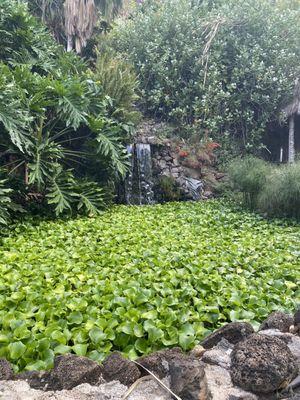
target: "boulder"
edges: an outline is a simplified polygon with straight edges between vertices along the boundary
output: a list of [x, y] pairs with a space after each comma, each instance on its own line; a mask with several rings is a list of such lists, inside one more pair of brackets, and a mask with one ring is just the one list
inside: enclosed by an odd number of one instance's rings
[[222, 339], [216, 346], [211, 349], [207, 350], [203, 355], [201, 360], [206, 363], [208, 364], [217, 365], [223, 368], [228, 369], [230, 368], [231, 360], [230, 356], [233, 348], [233, 345], [229, 343], [226, 339]]
[[[174, 349], [169, 349], [158, 351], [146, 356], [139, 358], [137, 361], [160, 379], [167, 376], [169, 373], [169, 364], [171, 361], [180, 359], [186, 357], [180, 348], [172, 348]], [[144, 373], [144, 371], [141, 372]]]
[[231, 379], [229, 371], [223, 368], [216, 365], [206, 365], [204, 371], [204, 378], [201, 384], [201, 389], [197, 400], [259, 400], [255, 394], [245, 391], [242, 389], [234, 386]]
[[300, 338], [299, 336], [288, 333], [284, 333], [277, 330], [264, 330], [259, 332], [259, 334], [276, 337], [284, 341], [287, 345], [291, 352], [294, 356], [298, 365], [300, 371]]
[[269, 315], [269, 317], [264, 321], [262, 323], [259, 330], [276, 329], [277, 329], [282, 332], [289, 332], [290, 327], [293, 325], [294, 319], [292, 315], [288, 314], [278, 311], [276, 311]]
[[111, 381], [115, 380], [121, 383], [126, 386], [131, 386], [135, 381], [141, 377], [141, 373], [138, 367], [132, 362], [126, 359], [118, 352], [114, 352], [106, 358], [103, 364], [103, 376], [106, 381]]
[[50, 373], [49, 384], [46, 390], [54, 390], [71, 389], [83, 383], [89, 383], [93, 385], [104, 383], [102, 376], [103, 369], [99, 364], [85, 357], [78, 356], [71, 354], [57, 356], [54, 361], [54, 368]]
[[294, 315], [294, 319], [293, 324], [290, 328], [290, 332], [296, 334], [298, 334], [300, 337], [300, 308], [299, 311], [298, 309]]
[[204, 370], [205, 364], [198, 360], [187, 357], [180, 360], [171, 361], [169, 365], [170, 380], [171, 390], [178, 396], [183, 399], [194, 400], [199, 400], [199, 394], [201, 390], [201, 385], [203, 381], [204, 375]]
[[286, 344], [278, 338], [260, 334], [254, 334], [243, 341], [235, 345], [231, 355], [231, 376], [234, 384], [244, 389], [257, 393], [270, 393], [286, 387], [289, 383], [298, 373], [298, 367], [294, 356]]
[[[129, 400], [172, 400], [171, 394], [165, 389], [155, 380], [149, 376], [141, 378], [141, 382], [137, 381], [137, 384], [127, 398]], [[169, 386], [169, 381], [167, 377], [161, 380], [168, 388]]]
[[5, 359], [1, 358], [0, 361], [0, 380], [9, 380], [13, 378], [14, 374], [11, 364]]
[[252, 325], [248, 323], [242, 322], [233, 322], [223, 326], [214, 332], [209, 335], [203, 340], [201, 344], [204, 348], [208, 349], [213, 347], [219, 343], [224, 337], [229, 343], [235, 344], [243, 340], [254, 332]]

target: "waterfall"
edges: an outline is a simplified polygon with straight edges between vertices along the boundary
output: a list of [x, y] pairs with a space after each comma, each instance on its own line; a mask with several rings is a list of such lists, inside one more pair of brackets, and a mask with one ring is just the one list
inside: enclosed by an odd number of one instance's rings
[[151, 148], [149, 144], [139, 143], [127, 146], [127, 150], [130, 157], [131, 164], [129, 173], [125, 182], [125, 199], [127, 204], [136, 204], [140, 205], [145, 204], [151, 204], [154, 202], [154, 198], [152, 176], [152, 165]]

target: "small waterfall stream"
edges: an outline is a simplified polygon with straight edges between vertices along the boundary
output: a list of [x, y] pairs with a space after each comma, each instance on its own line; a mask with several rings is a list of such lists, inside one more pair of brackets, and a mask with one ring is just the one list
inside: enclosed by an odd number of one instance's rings
[[130, 155], [131, 165], [130, 171], [125, 182], [125, 199], [127, 204], [138, 205], [154, 203], [154, 197], [152, 175], [152, 165], [151, 148], [149, 144], [139, 143], [127, 146], [127, 150]]

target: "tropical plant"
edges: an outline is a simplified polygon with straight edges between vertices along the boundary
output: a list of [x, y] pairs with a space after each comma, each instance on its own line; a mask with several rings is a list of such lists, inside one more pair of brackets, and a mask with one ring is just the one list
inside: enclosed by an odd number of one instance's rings
[[[79, 58], [73, 54], [64, 52], [32, 16], [28, 13], [23, 3], [4, 0], [1, 5], [0, 33], [8, 44], [2, 48], [2, 62], [0, 62], [0, 112], [1, 132], [0, 141], [1, 155], [0, 162], [6, 169], [10, 176], [17, 176], [23, 181], [30, 198], [38, 198], [52, 206], [57, 215], [76, 210], [90, 214], [105, 203], [102, 189], [94, 187], [97, 181], [108, 185], [126, 173], [126, 152], [122, 142], [129, 132], [131, 124], [128, 119], [118, 120], [114, 113], [113, 101], [104, 93], [101, 84], [95, 80], [93, 74]], [[88, 159], [98, 167], [98, 174], [92, 176], [90, 190], [87, 186], [88, 172], [82, 167]], [[8, 41], [9, 35], [16, 36], [22, 30], [19, 45]], [[99, 165], [104, 163], [106, 179], [102, 179]], [[27, 54], [23, 61], [20, 61], [20, 54]], [[46, 43], [40, 45], [39, 40], [45, 39]], [[111, 173], [107, 177], [107, 171], [110, 167]], [[45, 46], [49, 45], [49, 51]]]
[[47, 25], [53, 33], [55, 37], [60, 43], [64, 44], [69, 51], [75, 49], [77, 53], [81, 53], [88, 41], [91, 37], [98, 21], [100, 15], [109, 23], [116, 16], [123, 6], [123, 0], [28, 0], [31, 12], [40, 17]]
[[246, 0], [218, 1], [209, 3], [205, 1], [192, 5], [190, 0], [168, 0], [166, 1], [146, 1], [128, 21], [121, 21], [111, 34], [112, 46], [118, 50], [134, 64], [141, 83], [142, 99], [144, 110], [154, 116], [173, 121], [177, 124], [195, 126], [195, 130], [202, 135], [207, 131], [213, 140], [222, 144], [222, 151], [232, 152], [233, 142], [239, 143], [239, 150], [259, 153], [261, 147], [263, 134], [271, 122], [277, 120], [286, 95], [292, 92], [295, 78], [299, 75], [300, 48], [298, 39], [300, 35], [299, 27], [300, 9], [284, 8], [268, 0]]
[[13, 209], [13, 205], [11, 197], [11, 195], [13, 191], [12, 189], [7, 187], [7, 180], [1, 179], [0, 182], [0, 225], [6, 225], [8, 222], [10, 218], [10, 213]]
[[292, 217], [300, 219], [300, 163], [298, 162], [294, 164], [276, 167], [273, 167], [272, 172], [268, 175], [265, 183], [258, 197], [258, 209], [270, 216], [285, 217]]
[[140, 119], [140, 114], [136, 109], [135, 105], [139, 97], [137, 96], [138, 80], [132, 66], [127, 62], [113, 54], [103, 51], [101, 52], [97, 52], [97, 56], [94, 73], [95, 74], [94, 78], [96, 81], [100, 81], [104, 92], [113, 100], [114, 111], [112, 115], [117, 118], [128, 122], [128, 120], [138, 122]]
[[229, 176], [233, 184], [233, 188], [243, 193], [245, 202], [250, 208], [254, 209], [257, 205], [257, 199], [261, 191], [262, 191], [267, 180], [267, 177], [271, 170], [271, 168], [268, 163], [258, 158], [251, 156], [249, 156], [242, 159], [237, 159], [233, 161], [230, 165], [228, 169]]

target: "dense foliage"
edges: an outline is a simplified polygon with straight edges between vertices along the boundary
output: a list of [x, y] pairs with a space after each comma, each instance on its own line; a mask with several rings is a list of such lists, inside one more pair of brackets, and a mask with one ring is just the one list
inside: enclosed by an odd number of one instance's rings
[[229, 168], [229, 175], [234, 188], [243, 194], [246, 205], [258, 210], [269, 216], [286, 217], [291, 217], [300, 219], [300, 163], [298, 162], [292, 165], [282, 165], [278, 166], [269, 164], [260, 159], [252, 157], [248, 157], [233, 161]]
[[54, 355], [72, 352], [101, 361], [110, 350], [119, 349], [132, 358], [159, 348], [179, 345], [186, 350], [193, 346], [211, 330], [227, 321], [246, 320], [256, 325], [272, 311], [279, 309], [293, 310], [300, 299], [299, 284], [299, 249], [300, 231], [298, 226], [279, 221], [269, 222], [252, 214], [235, 211], [224, 204], [214, 201], [198, 203], [177, 203], [145, 207], [117, 207], [93, 219], [82, 218], [65, 222], [20, 223], [1, 240], [0, 257], [1, 284], [0, 289], [0, 357], [7, 357], [19, 369], [49, 368], [52, 364]]
[[[74, 17], [74, 22], [77, 21], [76, 31], [80, 36], [80, 30], [84, 30], [91, 24], [90, 37], [97, 26], [99, 30], [107, 29], [111, 21], [123, 7], [123, 0], [96, 0], [92, 2], [80, 1], [71, 0], [67, 3], [73, 3], [74, 7], [65, 7], [67, 1], [63, 0], [27, 0], [28, 5], [31, 13], [40, 18], [47, 26], [55, 37], [57, 41], [67, 47], [66, 18]], [[76, 12], [78, 15], [69, 16], [68, 14], [71, 10]], [[95, 7], [91, 7], [91, 3], [95, 5]], [[101, 22], [103, 26], [101, 28]]]
[[298, 75], [300, 62], [299, 29], [300, 8], [294, 8], [286, 1], [284, 9], [280, 3], [264, 0], [229, 0], [215, 2], [180, 0], [154, 1], [148, 0], [129, 21], [121, 22], [113, 32], [113, 45], [133, 62], [140, 77], [144, 109], [153, 115], [193, 127], [193, 131], [201, 135], [206, 132], [231, 152], [239, 152], [239, 148], [258, 152], [260, 147], [262, 136], [268, 125], [277, 119], [286, 96], [291, 94], [294, 81]]
[[271, 168], [268, 163], [258, 158], [252, 156], [248, 156], [243, 159], [237, 159], [230, 163], [228, 172], [234, 189], [243, 193], [244, 197], [244, 201], [246, 205], [253, 209], [257, 206], [257, 201], [259, 194], [263, 189], [266, 183], [267, 177], [271, 170]]
[[[2, 0], [0, 4], [0, 38], [2, 44], [0, 54], [0, 164], [5, 172], [6, 185], [11, 184], [14, 194], [9, 188], [0, 190], [2, 223], [8, 218], [10, 206], [8, 195], [26, 208], [28, 204], [38, 204], [51, 209], [58, 215], [75, 211], [94, 214], [105, 204], [105, 192], [102, 188], [110, 186], [112, 181], [126, 173], [126, 154], [122, 142], [131, 130], [131, 121], [125, 114], [121, 104], [114, 105], [114, 100], [107, 95], [98, 79], [80, 58], [71, 53], [67, 53], [59, 47], [42, 25], [28, 13], [26, 5], [16, 1]], [[122, 118], [117, 117], [122, 114]]]

